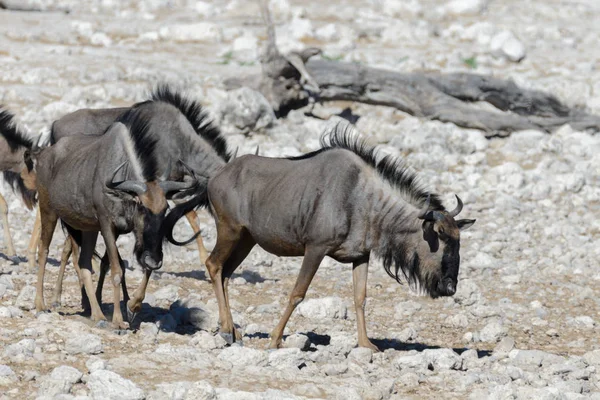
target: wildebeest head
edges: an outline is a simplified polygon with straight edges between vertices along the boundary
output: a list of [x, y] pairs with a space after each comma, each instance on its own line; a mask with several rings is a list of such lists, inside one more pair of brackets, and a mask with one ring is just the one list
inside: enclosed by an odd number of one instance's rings
[[163, 223], [168, 208], [167, 199], [178, 193], [188, 191], [197, 184], [195, 178], [187, 182], [161, 181], [156, 180], [148, 182], [129, 180], [118, 182], [114, 181], [116, 174], [126, 163], [122, 163], [115, 171], [111, 179], [105, 183], [110, 194], [124, 201], [133, 202], [135, 206], [133, 215], [131, 215], [135, 240], [134, 252], [138, 263], [146, 269], [155, 270], [161, 268], [163, 256], [162, 248], [163, 230]]
[[438, 211], [428, 210], [429, 204], [429, 198], [417, 217], [422, 220], [422, 240], [415, 255], [418, 260], [420, 277], [419, 284], [431, 297], [450, 296], [456, 294], [460, 260], [460, 231], [466, 229], [474, 224], [475, 220], [462, 219], [454, 220], [462, 209], [463, 205], [461, 199], [456, 195], [458, 205], [451, 211]]

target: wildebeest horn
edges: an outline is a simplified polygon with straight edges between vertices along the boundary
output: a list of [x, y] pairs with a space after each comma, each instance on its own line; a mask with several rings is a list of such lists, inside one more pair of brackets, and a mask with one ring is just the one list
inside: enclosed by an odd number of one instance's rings
[[239, 149], [239, 147], [236, 147], [236, 148], [231, 158], [233, 159], [237, 158], [237, 154]]
[[462, 210], [463, 206], [463, 204], [460, 198], [455, 194], [455, 196], [457, 200], [457, 204], [456, 208], [448, 213], [450, 215], [448, 216], [454, 217], [458, 215]]
[[147, 187], [144, 182], [136, 181], [130, 181], [114, 182], [114, 179], [117, 174], [127, 163], [127, 161], [125, 161], [115, 169], [110, 179], [106, 182], [106, 186], [111, 189], [123, 191], [133, 193], [140, 195], [147, 191]]
[[255, 155], [258, 156], [259, 154], [259, 148], [258, 144], [256, 150]]
[[159, 185], [163, 191], [167, 194], [172, 192], [176, 192], [185, 190], [190, 189], [195, 186], [196, 182], [196, 180], [195, 180], [191, 182], [185, 182], [167, 181], [159, 182]]
[[419, 212], [418, 216], [416, 216], [420, 219], [427, 220], [433, 220], [433, 216], [431, 212], [427, 212], [430, 204], [430, 194], [428, 194], [426, 201], [424, 205]]

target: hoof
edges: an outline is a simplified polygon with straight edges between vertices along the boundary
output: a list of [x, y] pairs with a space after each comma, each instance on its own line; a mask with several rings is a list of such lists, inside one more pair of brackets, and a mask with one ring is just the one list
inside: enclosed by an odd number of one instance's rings
[[35, 315], [36, 317], [36, 318], [42, 315], [48, 314], [52, 312], [51, 311], [47, 309], [44, 309], [37, 311]]
[[19, 257], [15, 255], [16, 256], [9, 256], [8, 258], [13, 264], [14, 265], [18, 265], [20, 263], [20, 259]]
[[96, 328], [102, 329], [106, 329], [110, 326], [109, 325], [108, 321], [104, 320], [99, 320], [95, 325]]
[[138, 313], [131, 311], [129, 307], [127, 305], [126, 308], [126, 313], [127, 321], [129, 322], [130, 326], [134, 321]]
[[236, 343], [240, 344], [241, 346], [241, 340], [240, 340], [237, 342], [234, 339], [234, 335], [231, 333], [224, 333], [222, 332], [218, 334], [225, 340], [228, 345], [233, 345], [231, 344]]

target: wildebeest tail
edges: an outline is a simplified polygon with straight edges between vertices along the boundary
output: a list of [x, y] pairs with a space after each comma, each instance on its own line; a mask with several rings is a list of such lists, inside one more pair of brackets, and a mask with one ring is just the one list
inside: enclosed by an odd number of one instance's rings
[[[20, 128], [17, 123], [13, 114], [0, 105], [0, 134], [6, 141], [12, 153], [14, 153], [22, 149], [31, 149], [34, 143], [27, 133]], [[3, 175], [4, 181], [10, 185], [13, 191], [20, 196], [28, 209], [33, 209], [37, 202], [37, 192], [26, 187], [20, 173], [9, 171], [3, 171]]]
[[171, 243], [178, 246], [183, 246], [188, 244], [195, 240], [200, 233], [200, 232], [194, 234], [191, 238], [184, 241], [177, 241], [174, 237], [174, 229], [177, 222], [189, 212], [200, 207], [207, 207], [209, 203], [208, 199], [207, 184], [198, 185], [198, 189], [192, 198], [184, 203], [176, 205], [169, 213], [164, 220], [162, 229], [165, 234], [165, 239]]

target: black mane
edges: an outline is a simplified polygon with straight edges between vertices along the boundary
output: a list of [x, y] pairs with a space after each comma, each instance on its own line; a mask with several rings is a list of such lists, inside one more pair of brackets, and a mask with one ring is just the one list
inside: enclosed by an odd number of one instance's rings
[[14, 115], [0, 106], [0, 133], [6, 140], [10, 148], [13, 153], [22, 148], [31, 149], [34, 144], [32, 139], [28, 137], [26, 133], [22, 132], [17, 125]]
[[201, 104], [193, 100], [187, 98], [172, 89], [167, 85], [162, 84], [157, 86], [151, 95], [151, 100], [164, 102], [175, 106], [188, 120], [198, 135], [199, 135], [209, 143], [220, 157], [227, 162], [230, 160], [231, 156], [227, 148], [227, 144], [225, 139], [221, 134], [219, 129], [212, 124], [207, 113], [203, 108]]
[[414, 206], [419, 208], [423, 206], [429, 197], [430, 203], [429, 210], [434, 210], [443, 211], [445, 209], [438, 195], [428, 192], [421, 183], [416, 173], [411, 171], [405, 163], [399, 157], [391, 155], [387, 155], [378, 160], [378, 151], [377, 147], [369, 145], [364, 139], [354, 133], [351, 125], [347, 124], [344, 126], [337, 124], [334, 128], [322, 135], [320, 140], [322, 149], [312, 153], [314, 155], [319, 152], [335, 148], [341, 148], [346, 149], [356, 154], [366, 163], [374, 168], [382, 178], [388, 182], [393, 187], [404, 194], [403, 198]]
[[133, 141], [136, 153], [143, 169], [143, 177], [145, 181], [152, 181], [158, 179], [159, 173], [159, 167], [156, 153], [157, 138], [153, 138], [149, 133], [150, 124], [150, 120], [144, 116], [142, 110], [133, 107], [118, 118], [117, 122], [123, 123], [128, 129], [129, 134]]

